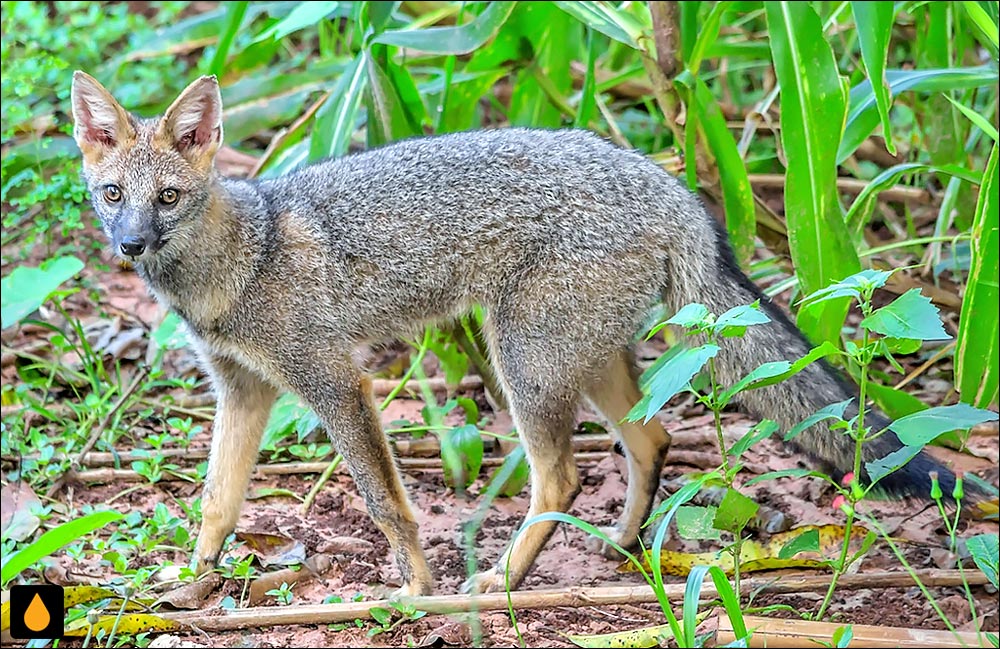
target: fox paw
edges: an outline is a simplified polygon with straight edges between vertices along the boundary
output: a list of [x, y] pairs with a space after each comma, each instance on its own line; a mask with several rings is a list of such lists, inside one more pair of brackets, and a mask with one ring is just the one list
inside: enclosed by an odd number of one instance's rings
[[393, 591], [389, 596], [390, 600], [396, 600], [402, 598], [431, 595], [433, 590], [429, 583], [421, 583], [414, 580]]
[[505, 574], [496, 568], [491, 569], [475, 574], [464, 582], [460, 589], [462, 593], [471, 594], [479, 594], [497, 592], [502, 592], [506, 590], [506, 583]]

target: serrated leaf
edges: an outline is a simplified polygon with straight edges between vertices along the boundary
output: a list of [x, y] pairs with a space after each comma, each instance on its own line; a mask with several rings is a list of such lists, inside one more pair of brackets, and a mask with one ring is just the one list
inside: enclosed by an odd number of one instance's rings
[[986, 533], [971, 537], [965, 541], [968, 550], [975, 562], [992, 584], [994, 588], [998, 588], [998, 571], [1000, 567], [998, 563], [998, 549], [1000, 549], [1000, 540], [996, 533]]
[[877, 460], [865, 463], [866, 471], [873, 485], [886, 476], [904, 466], [922, 450], [922, 446], [902, 446], [902, 447]]
[[717, 513], [717, 507], [683, 506], [678, 508], [675, 517], [678, 532], [681, 537], [690, 540], [717, 540], [721, 538], [719, 530], [713, 527], [713, 521]]
[[719, 349], [717, 345], [708, 344], [693, 348], [682, 348], [667, 361], [658, 367], [656, 373], [649, 377], [644, 390], [646, 394], [629, 412], [625, 417], [630, 421], [636, 421], [641, 418], [647, 423], [667, 401], [683, 389], [708, 361], [718, 353]]
[[784, 437], [784, 441], [789, 441], [810, 427], [822, 421], [833, 419], [842, 419], [847, 406], [855, 399], [851, 398], [844, 401], [828, 405], [804, 419], [787, 432]]
[[720, 503], [712, 525], [717, 529], [730, 532], [734, 534], [739, 534], [758, 511], [759, 505], [755, 502], [735, 489], [729, 488]]
[[923, 296], [917, 287], [909, 290], [889, 304], [876, 310], [869, 316], [862, 320], [861, 325], [871, 331], [889, 337], [923, 340], [946, 340], [952, 338], [944, 330], [937, 308], [933, 306], [929, 298]]
[[756, 424], [741, 437], [739, 441], [728, 450], [727, 454], [733, 457], [739, 457], [755, 444], [760, 441], [771, 435], [778, 430], [778, 424], [774, 421], [765, 419]]

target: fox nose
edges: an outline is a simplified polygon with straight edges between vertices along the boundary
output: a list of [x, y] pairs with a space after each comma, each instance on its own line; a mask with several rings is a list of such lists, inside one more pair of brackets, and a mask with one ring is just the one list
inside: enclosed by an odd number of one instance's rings
[[142, 237], [136, 236], [127, 236], [120, 242], [120, 248], [122, 253], [127, 256], [134, 257], [140, 256], [144, 251], [146, 247], [146, 242]]

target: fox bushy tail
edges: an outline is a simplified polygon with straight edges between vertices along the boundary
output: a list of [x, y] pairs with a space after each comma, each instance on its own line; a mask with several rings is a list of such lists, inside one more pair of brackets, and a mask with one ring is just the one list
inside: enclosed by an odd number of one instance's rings
[[[760, 300], [761, 308], [771, 320], [769, 324], [747, 327], [744, 337], [719, 341], [721, 349], [714, 361], [721, 384], [731, 385], [762, 363], [779, 360], [798, 360], [809, 352], [811, 345], [780, 308], [773, 304], [740, 270], [724, 232], [714, 219], [708, 218], [709, 224], [691, 222], [688, 227], [698, 228], [700, 238], [713, 237], [715, 246], [684, 250], [671, 256], [668, 272], [671, 281], [664, 294], [666, 306], [673, 311], [690, 302], [700, 302], [717, 314], [736, 306]], [[787, 380], [776, 385], [744, 392], [738, 397], [741, 407], [756, 417], [774, 419], [784, 432], [824, 406], [854, 398], [844, 415], [847, 419], [857, 414], [858, 389], [822, 358]], [[817, 461], [837, 479], [854, 468], [855, 440], [842, 430], [831, 430], [826, 423], [818, 423], [799, 434], [791, 443]], [[878, 490], [886, 495], [929, 497], [931, 488], [930, 471], [937, 471], [944, 496], [949, 498], [956, 479], [952, 471], [922, 451], [903, 467], [878, 481]], [[903, 446], [894, 432], [888, 431], [864, 445], [862, 453], [862, 478], [868, 482], [863, 463], [883, 458]], [[865, 417], [865, 425], [881, 431], [891, 422], [878, 411], [868, 411]]]

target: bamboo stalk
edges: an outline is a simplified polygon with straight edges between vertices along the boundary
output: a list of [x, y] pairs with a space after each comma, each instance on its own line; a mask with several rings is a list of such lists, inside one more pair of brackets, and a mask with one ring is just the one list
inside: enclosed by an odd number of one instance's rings
[[[372, 607], [391, 608], [390, 600], [279, 607], [258, 607], [220, 612], [217, 608], [207, 611], [165, 613], [161, 616], [204, 631], [223, 631], [294, 624], [329, 624], [369, 617]], [[658, 601], [655, 593], [647, 584], [636, 586], [621, 586], [590, 588], [568, 588], [533, 591], [515, 591], [510, 593], [510, 605], [517, 610], [560, 607], [575, 607], [654, 603]], [[446, 595], [400, 599], [419, 610], [438, 615], [476, 611], [508, 610], [508, 594], [502, 592], [479, 595]], [[825, 590], [830, 582], [831, 575], [783, 575], [779, 577], [759, 577], [743, 580], [741, 589], [746, 593], [753, 591], [775, 593], [815, 592]], [[848, 590], [906, 587], [913, 583], [908, 574], [901, 572], [879, 572], [842, 576], [837, 587]], [[963, 582], [958, 570], [918, 570], [919, 578], [928, 586], [958, 586]], [[671, 600], [682, 600], [686, 584], [667, 584], [664, 589]], [[966, 574], [970, 584], [979, 585], [988, 583], [984, 574]], [[703, 599], [717, 597], [717, 592], [712, 584], [705, 584], [702, 593]]]
[[[931, 199], [929, 193], [921, 188], [902, 185], [897, 185], [879, 192], [880, 198], [887, 201], [929, 203]], [[772, 188], [783, 188], [785, 184], [785, 176], [780, 174], [749, 174], [748, 177], [752, 186]], [[857, 179], [841, 177], [837, 179], [837, 185], [839, 190], [856, 195], [861, 193], [869, 183]]]

